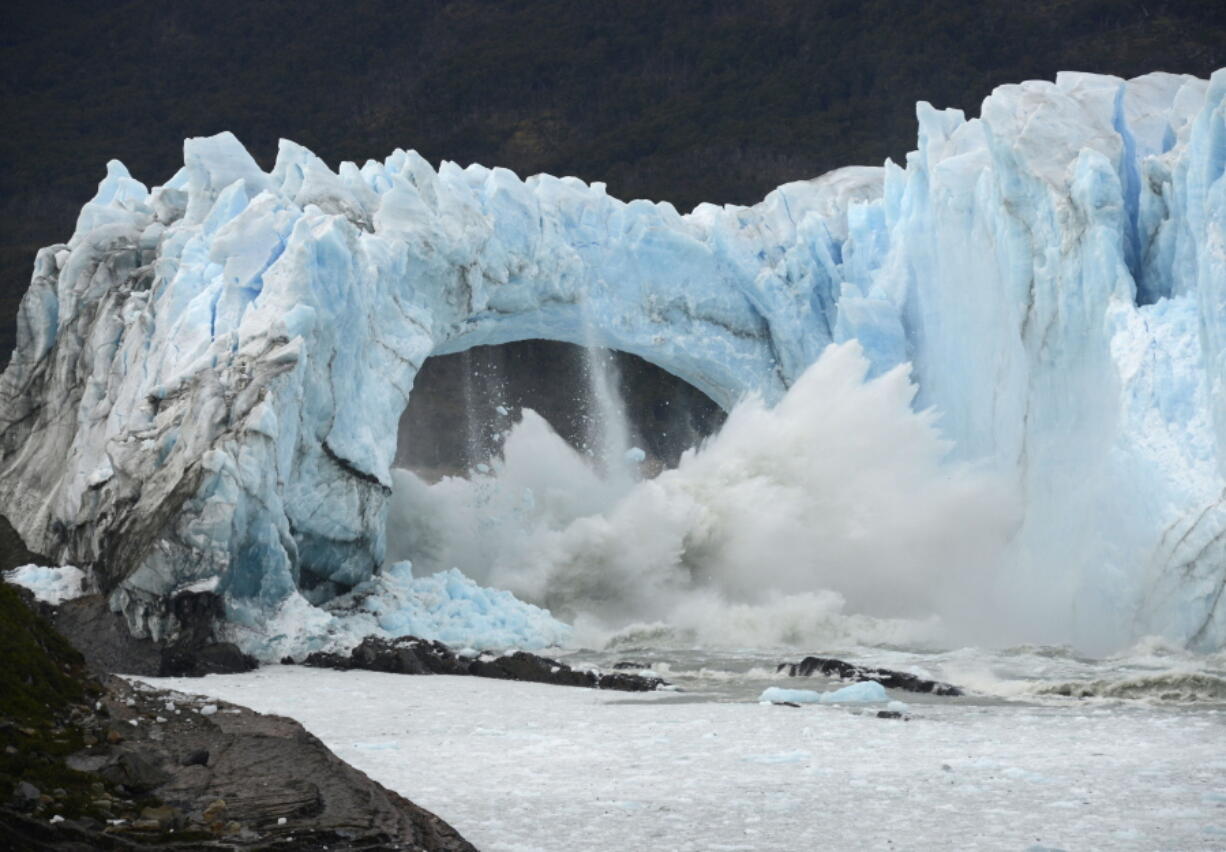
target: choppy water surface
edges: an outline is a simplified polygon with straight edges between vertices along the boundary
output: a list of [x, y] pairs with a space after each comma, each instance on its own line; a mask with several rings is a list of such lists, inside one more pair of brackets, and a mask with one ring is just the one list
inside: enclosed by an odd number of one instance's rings
[[786, 648], [726, 650], [625, 644], [598, 651], [586, 649], [565, 653], [568, 663], [610, 669], [620, 663], [639, 663], [664, 677], [690, 699], [719, 702], [755, 700], [766, 687], [782, 685], [821, 691], [835, 688], [837, 682], [820, 676], [791, 678], [776, 669], [781, 662], [797, 662], [807, 655], [835, 657], [865, 666], [889, 668], [956, 685], [966, 690], [966, 696], [951, 698], [897, 691], [897, 697], [915, 705], [996, 705], [1006, 701], [1065, 706], [1088, 702], [1143, 708], [1226, 710], [1226, 653], [1194, 654], [1155, 639], [1146, 639], [1121, 654], [1099, 658], [1085, 656], [1066, 646], [1025, 645], [995, 651], [971, 647], [944, 649], [854, 646], [802, 650]]

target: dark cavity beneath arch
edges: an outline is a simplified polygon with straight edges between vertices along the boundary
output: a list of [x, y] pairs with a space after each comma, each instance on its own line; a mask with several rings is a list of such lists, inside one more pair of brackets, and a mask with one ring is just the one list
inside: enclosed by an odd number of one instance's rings
[[[462, 352], [429, 357], [417, 375], [408, 405], [399, 422], [396, 466], [411, 469], [428, 478], [461, 474], [498, 447], [497, 432], [524, 407], [538, 411], [569, 444], [584, 451], [596, 415], [591, 397], [588, 359], [583, 347], [564, 342], [532, 339], [497, 345], [473, 347]], [[718, 429], [726, 415], [709, 397], [683, 380], [637, 356], [618, 351], [600, 353], [612, 359], [633, 442], [648, 454], [648, 469], [676, 466], [683, 451]]]

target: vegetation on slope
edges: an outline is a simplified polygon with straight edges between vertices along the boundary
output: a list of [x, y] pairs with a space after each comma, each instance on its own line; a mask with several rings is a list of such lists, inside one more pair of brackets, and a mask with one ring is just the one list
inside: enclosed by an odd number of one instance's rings
[[6, 807], [42, 814], [44, 819], [54, 813], [67, 818], [86, 816], [100, 821], [107, 816], [92, 802], [109, 791], [97, 776], [72, 770], [65, 765], [64, 759], [98, 739], [81, 724], [91, 703], [102, 690], [87, 674], [82, 656], [24, 603], [14, 587], [0, 581], [0, 824], [6, 820]]

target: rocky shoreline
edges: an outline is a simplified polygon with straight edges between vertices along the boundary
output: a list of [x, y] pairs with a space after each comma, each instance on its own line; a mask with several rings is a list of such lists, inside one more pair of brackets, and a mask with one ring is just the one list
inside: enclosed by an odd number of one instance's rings
[[[244, 672], [258, 667], [256, 660], [215, 636], [219, 602], [210, 592], [180, 595], [172, 603], [177, 633], [165, 643], [132, 637], [122, 616], [110, 611], [102, 595], [86, 595], [53, 607], [36, 601], [26, 590], [4, 583], [0, 585], [0, 687], [0, 821], [13, 848], [77, 850], [96, 849], [260, 849], [467, 850], [474, 848], [447, 823], [347, 765], [293, 719], [265, 715], [228, 703], [151, 688], [115, 675], [182, 676]], [[317, 667], [416, 675], [450, 674], [632, 692], [657, 690], [669, 685], [637, 663], [619, 663], [609, 672], [581, 669], [530, 652], [455, 651], [439, 642], [409, 636], [392, 639], [369, 636], [347, 654], [319, 652], [281, 662]], [[889, 688], [943, 696], [962, 695], [960, 688], [905, 672], [862, 666], [831, 658], [809, 656], [777, 668], [791, 677], [821, 676], [846, 681], [874, 680]], [[1, 568], [39, 559], [4, 525], [0, 526]]]
[[[577, 669], [553, 659], [522, 651], [499, 654], [489, 653], [457, 654], [441, 642], [425, 640], [410, 636], [388, 639], [369, 636], [347, 655], [319, 652], [308, 655], [301, 663], [308, 666], [346, 670], [356, 669], [399, 674], [440, 674], [463, 675], [549, 684], [637, 692], [651, 691], [669, 685], [660, 677], [618, 671], [607, 673]], [[293, 658], [285, 658], [282, 663], [294, 663]]]
[[474, 848], [444, 821], [350, 767], [293, 719], [265, 715], [234, 705], [150, 688], [89, 668], [86, 659], [64, 639], [15, 587], [0, 583], [0, 821], [9, 848], [73, 850], [228, 849], [432, 850], [466, 852]]

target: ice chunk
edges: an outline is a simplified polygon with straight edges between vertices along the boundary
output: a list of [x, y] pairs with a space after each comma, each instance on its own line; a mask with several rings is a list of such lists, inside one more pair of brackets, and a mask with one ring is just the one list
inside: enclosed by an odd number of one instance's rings
[[791, 689], [776, 687], [770, 687], [763, 691], [759, 700], [765, 702], [819, 703], [827, 704], [848, 703], [868, 703], [887, 702], [888, 696], [883, 686], [875, 681], [865, 681], [845, 686], [829, 692], [818, 692], [813, 690]]
[[479, 586], [456, 569], [416, 578], [408, 561], [386, 567], [381, 573], [323, 606], [314, 606], [299, 595], [286, 602], [272, 618], [258, 625], [232, 627], [229, 635], [248, 652], [268, 661], [288, 655], [298, 657], [315, 650], [348, 651], [368, 635], [391, 637], [410, 635], [444, 642], [470, 657], [478, 656], [475, 648], [541, 648], [566, 644], [572, 628], [552, 617], [548, 611], [521, 601], [508, 591]]

